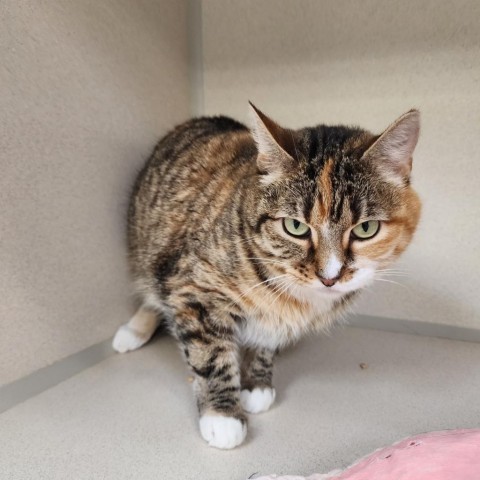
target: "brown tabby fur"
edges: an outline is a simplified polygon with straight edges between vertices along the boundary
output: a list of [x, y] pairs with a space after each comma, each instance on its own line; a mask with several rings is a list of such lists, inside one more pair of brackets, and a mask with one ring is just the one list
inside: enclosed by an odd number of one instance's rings
[[[418, 122], [418, 112], [410, 111], [380, 137], [357, 128], [317, 126], [294, 131], [282, 128], [254, 108], [255, 123], [254, 134], [242, 124], [225, 117], [199, 118], [180, 125], [161, 140], [138, 177], [132, 194], [128, 220], [128, 240], [129, 258], [134, 284], [145, 314], [160, 315], [178, 341], [195, 378], [195, 390], [200, 414], [216, 414], [246, 420], [239, 401], [241, 389], [272, 387], [273, 356], [277, 350], [310, 332], [325, 329], [351, 301], [362, 286], [330, 295], [331, 291], [344, 285], [355, 276], [361, 262], [374, 262], [376, 270], [385, 267], [400, 255], [410, 242], [419, 218], [420, 203], [409, 182], [411, 158], [391, 161], [388, 149], [403, 148], [394, 137], [400, 125]], [[337, 285], [330, 290], [320, 285], [318, 292], [310, 285], [323, 276], [329, 257], [334, 254], [341, 264]], [[368, 219], [382, 220], [380, 233], [370, 241], [356, 241], [350, 234], [354, 226]], [[311, 226], [311, 238], [300, 239], [289, 236], [281, 227], [281, 217], [295, 218]], [[139, 334], [149, 338], [157, 324], [151, 322], [143, 331], [137, 324]]]

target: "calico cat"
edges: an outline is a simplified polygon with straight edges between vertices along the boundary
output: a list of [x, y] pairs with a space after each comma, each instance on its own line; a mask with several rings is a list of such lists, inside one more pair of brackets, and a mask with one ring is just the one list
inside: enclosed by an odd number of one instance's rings
[[141, 305], [134, 317], [117, 331], [112, 345], [119, 353], [135, 349], [147, 342], [162, 321], [177, 340], [194, 377], [194, 390], [199, 410], [201, 435], [212, 446], [228, 450], [242, 443], [246, 435], [246, 414], [267, 411], [276, 397], [272, 382], [272, 369], [275, 353], [307, 334], [324, 331], [364, 287], [372, 282], [376, 273], [396, 259], [410, 243], [419, 218], [420, 202], [410, 183], [412, 156], [419, 134], [419, 111], [407, 111], [379, 136], [358, 128], [322, 125], [298, 130], [284, 129], [251, 104], [253, 130], [227, 117], [197, 118], [180, 125], [161, 140], [138, 177], [133, 190], [128, 215], [128, 254], [135, 290]]

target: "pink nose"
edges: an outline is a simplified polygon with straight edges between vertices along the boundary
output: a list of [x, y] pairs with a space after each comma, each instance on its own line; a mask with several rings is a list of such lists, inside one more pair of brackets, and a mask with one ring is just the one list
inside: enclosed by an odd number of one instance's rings
[[338, 281], [338, 277], [334, 278], [327, 279], [322, 277], [320, 277], [320, 281], [327, 287], [332, 287]]

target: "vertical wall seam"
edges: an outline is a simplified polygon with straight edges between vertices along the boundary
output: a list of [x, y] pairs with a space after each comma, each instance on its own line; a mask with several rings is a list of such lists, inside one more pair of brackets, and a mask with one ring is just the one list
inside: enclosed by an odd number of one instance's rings
[[188, 47], [188, 51], [190, 94], [190, 103], [192, 116], [200, 116], [204, 115], [204, 79], [203, 56], [203, 35], [202, 12], [202, 0], [188, 0], [187, 9]]

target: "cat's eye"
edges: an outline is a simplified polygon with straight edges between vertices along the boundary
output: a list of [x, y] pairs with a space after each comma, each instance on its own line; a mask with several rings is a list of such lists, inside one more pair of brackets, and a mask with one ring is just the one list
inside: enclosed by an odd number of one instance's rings
[[307, 225], [303, 223], [298, 220], [290, 218], [283, 218], [283, 224], [284, 228], [287, 233], [295, 237], [307, 237], [310, 233], [310, 229]]
[[376, 220], [370, 220], [361, 223], [355, 226], [352, 230], [353, 238], [363, 240], [369, 239], [375, 236], [378, 232], [380, 228], [380, 222]]

